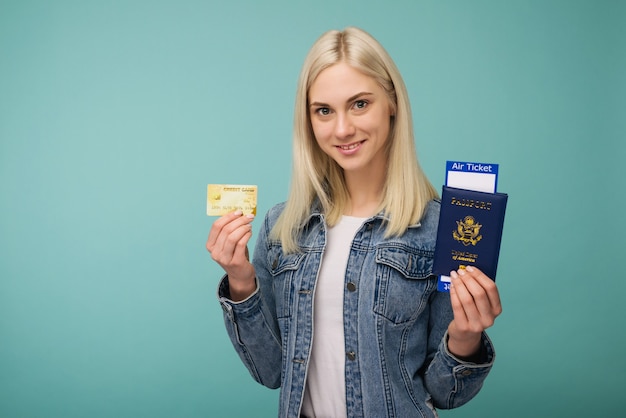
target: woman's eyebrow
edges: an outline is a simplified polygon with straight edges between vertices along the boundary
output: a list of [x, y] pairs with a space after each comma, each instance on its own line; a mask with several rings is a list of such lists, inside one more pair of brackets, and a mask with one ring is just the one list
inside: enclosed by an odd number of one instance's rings
[[[353, 101], [361, 97], [371, 95], [374, 93], [364, 91], [356, 94], [350, 97], [346, 100], [346, 104]], [[326, 103], [316, 101], [309, 104], [309, 107], [320, 106], [328, 106], [328, 104]]]

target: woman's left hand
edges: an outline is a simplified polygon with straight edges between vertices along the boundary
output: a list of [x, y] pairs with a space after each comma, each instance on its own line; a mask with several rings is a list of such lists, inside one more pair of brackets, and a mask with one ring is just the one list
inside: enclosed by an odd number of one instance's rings
[[496, 317], [501, 314], [502, 310], [498, 289], [494, 281], [477, 268], [469, 266], [467, 268], [451, 272], [451, 279], [450, 296], [454, 317], [448, 327], [448, 350], [457, 357], [470, 358], [480, 350], [481, 336], [482, 332], [493, 325]]

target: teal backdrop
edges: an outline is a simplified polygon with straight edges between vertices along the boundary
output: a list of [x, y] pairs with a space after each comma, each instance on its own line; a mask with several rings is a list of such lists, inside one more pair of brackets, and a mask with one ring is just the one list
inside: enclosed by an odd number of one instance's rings
[[390, 51], [404, 76], [412, 102], [418, 151], [426, 173], [438, 188], [443, 183], [446, 159], [500, 163], [499, 189], [510, 194], [498, 278], [504, 311], [490, 332], [497, 349], [497, 362], [481, 393], [466, 407], [441, 413], [441, 417], [624, 417], [623, 375], [626, 370], [624, 315], [626, 232], [624, 171], [626, 130], [626, 2], [562, 0], [396, 1], [71, 1], [0, 0], [0, 417], [271, 417], [277, 414], [278, 393], [254, 383], [227, 340], [215, 294], [221, 272], [204, 248], [212, 220], [205, 213], [207, 183], [251, 183], [259, 186], [259, 215], [286, 198], [290, 176], [292, 112], [297, 75], [308, 48], [324, 30], [354, 25], [368, 30]]

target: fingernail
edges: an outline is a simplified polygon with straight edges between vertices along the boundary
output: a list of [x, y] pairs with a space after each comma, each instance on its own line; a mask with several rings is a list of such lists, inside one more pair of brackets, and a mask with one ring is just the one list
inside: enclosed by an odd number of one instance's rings
[[255, 217], [255, 215], [253, 214], [247, 214], [246, 217], [250, 219], [254, 219]]
[[459, 269], [458, 272], [458, 274], [462, 276], [466, 274], [465, 269]]
[[468, 266], [466, 267], [467, 271], [472, 272], [474, 272], [474, 268], [472, 266]]
[[234, 215], [239, 216], [240, 216], [244, 213], [240, 210], [238, 210], [234, 212]]

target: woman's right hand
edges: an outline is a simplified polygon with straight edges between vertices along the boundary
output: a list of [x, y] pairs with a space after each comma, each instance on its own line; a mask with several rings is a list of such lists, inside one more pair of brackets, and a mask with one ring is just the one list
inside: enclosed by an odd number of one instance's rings
[[247, 244], [252, 234], [252, 223], [254, 215], [243, 215], [241, 210], [226, 214], [215, 221], [209, 234], [206, 246], [213, 260], [223, 268], [228, 276], [230, 292], [230, 298], [234, 301], [239, 301], [245, 299], [256, 290], [255, 271], [249, 259]]

